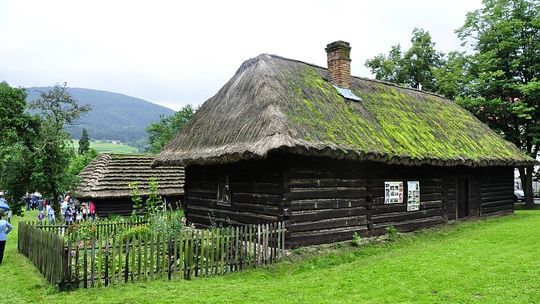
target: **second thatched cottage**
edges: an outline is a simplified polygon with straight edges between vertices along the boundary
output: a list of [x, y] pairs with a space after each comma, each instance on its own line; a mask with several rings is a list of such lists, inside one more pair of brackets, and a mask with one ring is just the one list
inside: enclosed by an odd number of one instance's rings
[[136, 184], [142, 198], [147, 197], [150, 192], [150, 180], [154, 178], [158, 185], [158, 193], [166, 204], [174, 208], [180, 206], [183, 200], [184, 170], [179, 166], [156, 168], [151, 167], [153, 156], [149, 155], [123, 154], [114, 154], [106, 153], [98, 156], [79, 174], [80, 182], [75, 192], [75, 197], [82, 202], [94, 201], [98, 217], [107, 217], [113, 215], [130, 216], [133, 211], [133, 204], [129, 183]]
[[340, 41], [327, 45], [328, 69], [302, 62], [264, 54], [243, 63], [234, 76], [214, 96], [204, 103], [191, 120], [155, 160], [155, 165], [186, 165], [185, 189], [188, 221], [204, 227], [215, 221], [230, 224], [284, 221], [287, 229], [287, 246], [292, 247], [350, 239], [355, 232], [365, 235], [382, 234], [389, 225], [405, 231], [442, 224], [457, 219], [513, 212], [513, 167], [530, 164], [534, 161], [453, 102], [434, 94], [373, 80], [350, 76], [350, 45]]

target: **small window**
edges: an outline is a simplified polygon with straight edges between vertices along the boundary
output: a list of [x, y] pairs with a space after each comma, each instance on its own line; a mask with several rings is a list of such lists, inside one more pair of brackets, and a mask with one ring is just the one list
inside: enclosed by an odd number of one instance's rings
[[229, 176], [225, 175], [223, 179], [219, 184], [218, 182], [218, 188], [217, 199], [219, 203], [230, 205], [231, 201], [231, 192], [229, 182]]

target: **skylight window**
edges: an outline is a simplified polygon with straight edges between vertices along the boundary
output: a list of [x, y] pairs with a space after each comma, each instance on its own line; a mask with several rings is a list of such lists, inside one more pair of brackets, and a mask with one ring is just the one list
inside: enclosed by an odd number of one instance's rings
[[341, 88], [337, 86], [333, 85], [333, 87], [337, 90], [340, 95], [347, 99], [354, 101], [361, 102], [362, 100], [361, 98], [357, 96], [349, 89]]

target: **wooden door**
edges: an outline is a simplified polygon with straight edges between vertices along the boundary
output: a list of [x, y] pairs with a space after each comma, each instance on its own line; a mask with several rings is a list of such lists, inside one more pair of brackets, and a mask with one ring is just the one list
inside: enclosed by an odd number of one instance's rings
[[461, 218], [469, 216], [469, 180], [465, 178], [461, 178], [457, 180], [456, 207], [457, 214], [457, 218]]

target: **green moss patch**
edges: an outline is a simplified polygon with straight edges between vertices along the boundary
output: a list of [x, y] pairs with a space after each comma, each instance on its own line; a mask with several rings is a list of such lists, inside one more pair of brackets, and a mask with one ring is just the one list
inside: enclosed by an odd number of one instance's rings
[[453, 102], [433, 95], [380, 83], [355, 79], [351, 89], [358, 96], [362, 98], [362, 102], [347, 100], [341, 96], [323, 76], [322, 69], [304, 65], [291, 74], [287, 82], [290, 87], [292, 101], [284, 105], [284, 111], [301, 134], [303, 139], [309, 142], [331, 144], [350, 150], [355, 150], [362, 153], [371, 153], [387, 155], [391, 157], [406, 157], [414, 159], [469, 160], [477, 161], [484, 160], [530, 160], [520, 150], [495, 133], [465, 110]]

